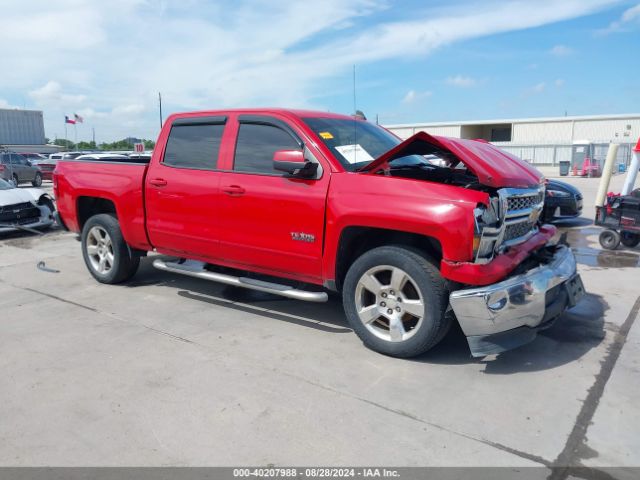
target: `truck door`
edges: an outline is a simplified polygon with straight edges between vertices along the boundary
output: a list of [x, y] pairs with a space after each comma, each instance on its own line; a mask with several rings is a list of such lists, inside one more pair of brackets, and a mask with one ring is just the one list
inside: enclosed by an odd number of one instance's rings
[[11, 154], [11, 162], [13, 173], [17, 176], [19, 181], [21, 182], [29, 180], [26, 170], [26, 160], [23, 156], [16, 154]]
[[325, 166], [324, 174], [319, 167], [317, 178], [312, 180], [288, 177], [282, 172], [273, 169], [273, 153], [279, 150], [302, 150], [316, 162], [322, 156], [310, 145], [305, 147], [300, 133], [278, 118], [262, 115], [240, 115], [233, 125], [237, 132], [234, 152], [230, 152], [229, 164], [221, 175], [221, 195], [222, 199], [220, 248], [223, 258], [240, 268], [244, 266], [309, 281], [320, 280], [324, 225], [325, 202], [329, 183], [329, 169]]
[[160, 251], [186, 257], [201, 258], [205, 261], [217, 258], [219, 245], [220, 211], [219, 188], [220, 172], [216, 170], [226, 120], [224, 116], [179, 118], [173, 121], [161, 159], [153, 158], [148, 170], [145, 182], [146, 220], [149, 239], [152, 245]]

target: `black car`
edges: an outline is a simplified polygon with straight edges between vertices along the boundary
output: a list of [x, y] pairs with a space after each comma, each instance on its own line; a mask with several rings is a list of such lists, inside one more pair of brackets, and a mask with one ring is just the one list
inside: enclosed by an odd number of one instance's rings
[[546, 186], [544, 206], [542, 220], [546, 222], [550, 222], [563, 219], [577, 217], [581, 215], [583, 204], [583, 197], [580, 191], [575, 187], [567, 183], [555, 180], [548, 180]]

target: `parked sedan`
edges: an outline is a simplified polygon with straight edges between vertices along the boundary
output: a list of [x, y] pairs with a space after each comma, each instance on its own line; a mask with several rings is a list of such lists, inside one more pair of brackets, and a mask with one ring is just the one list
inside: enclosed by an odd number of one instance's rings
[[28, 159], [22, 155], [15, 153], [4, 152], [6, 153], [0, 153], [0, 178], [8, 181], [12, 181], [15, 185], [25, 182], [31, 182], [34, 187], [41, 186], [43, 177], [40, 169], [36, 166], [32, 165]]
[[52, 199], [47, 193], [40, 189], [36, 188], [17, 188], [12, 184], [0, 178], [0, 233], [18, 230], [30, 230], [38, 228], [46, 228], [51, 226], [54, 222], [53, 216], [55, 209], [54, 203]]
[[567, 183], [555, 180], [548, 180], [546, 186], [544, 207], [542, 220], [548, 222], [581, 216], [583, 204], [583, 197], [580, 191], [575, 187]]

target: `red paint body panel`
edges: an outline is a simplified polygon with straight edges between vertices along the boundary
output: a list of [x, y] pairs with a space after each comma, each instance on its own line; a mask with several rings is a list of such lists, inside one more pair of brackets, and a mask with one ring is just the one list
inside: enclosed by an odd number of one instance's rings
[[[441, 270], [444, 277], [463, 283], [477, 285], [491, 283], [504, 277], [535, 248], [549, 239], [552, 231], [545, 227], [536, 236], [485, 265], [472, 264], [473, 210], [478, 204], [487, 204], [488, 193], [439, 183], [380, 175], [348, 172], [302, 119], [308, 117], [351, 118], [330, 113], [269, 109], [193, 112], [173, 115], [168, 118], [160, 134], [149, 166], [124, 163], [60, 161], [53, 176], [59, 212], [65, 224], [73, 231], [80, 231], [77, 207], [80, 196], [103, 198], [114, 202], [125, 240], [133, 247], [200, 260], [206, 262], [318, 284], [334, 280], [341, 235], [347, 227], [372, 227], [430, 236], [440, 243], [443, 255]], [[287, 124], [300, 138], [322, 166], [322, 176], [315, 181], [275, 175], [262, 175], [232, 171], [239, 115], [267, 115]], [[161, 164], [173, 120], [201, 116], [225, 116], [227, 120], [220, 147], [216, 170], [178, 169]], [[420, 132], [402, 144], [418, 140], [430, 142], [455, 154], [487, 185], [517, 187], [537, 186], [542, 176], [523, 162], [486, 143], [429, 136]], [[399, 147], [378, 158], [373, 170], [379, 170]]]
[[80, 233], [77, 208], [80, 197], [100, 198], [112, 201], [115, 206], [124, 238], [132, 247], [149, 251], [152, 247], [148, 241], [145, 226], [145, 215], [143, 197], [143, 184], [146, 172], [148, 166], [141, 164], [129, 164], [98, 162], [84, 162], [59, 160], [54, 173], [55, 179], [57, 208], [68, 229]]
[[331, 279], [335, 277], [335, 262], [341, 234], [345, 228], [352, 226], [374, 227], [430, 236], [439, 241], [442, 247], [443, 257], [455, 261], [468, 261], [472, 256], [473, 217], [470, 213], [478, 203], [486, 203], [489, 197], [486, 193], [435, 183], [417, 180], [346, 172], [333, 175], [327, 205], [327, 217], [324, 268], [324, 276]]

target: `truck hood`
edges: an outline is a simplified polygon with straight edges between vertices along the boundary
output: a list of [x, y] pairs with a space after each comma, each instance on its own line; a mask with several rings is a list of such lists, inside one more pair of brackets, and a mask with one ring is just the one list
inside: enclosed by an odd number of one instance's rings
[[389, 168], [389, 162], [400, 157], [415, 154], [421, 155], [429, 153], [435, 147], [451, 154], [466, 166], [469, 170], [475, 174], [479, 182], [485, 185], [496, 188], [510, 187], [515, 188], [522, 188], [535, 187], [543, 181], [543, 175], [536, 169], [522, 160], [482, 140], [471, 140], [434, 136], [430, 135], [425, 132], [418, 132], [395, 147], [389, 150], [365, 166], [357, 170], [361, 172], [374, 173]]

